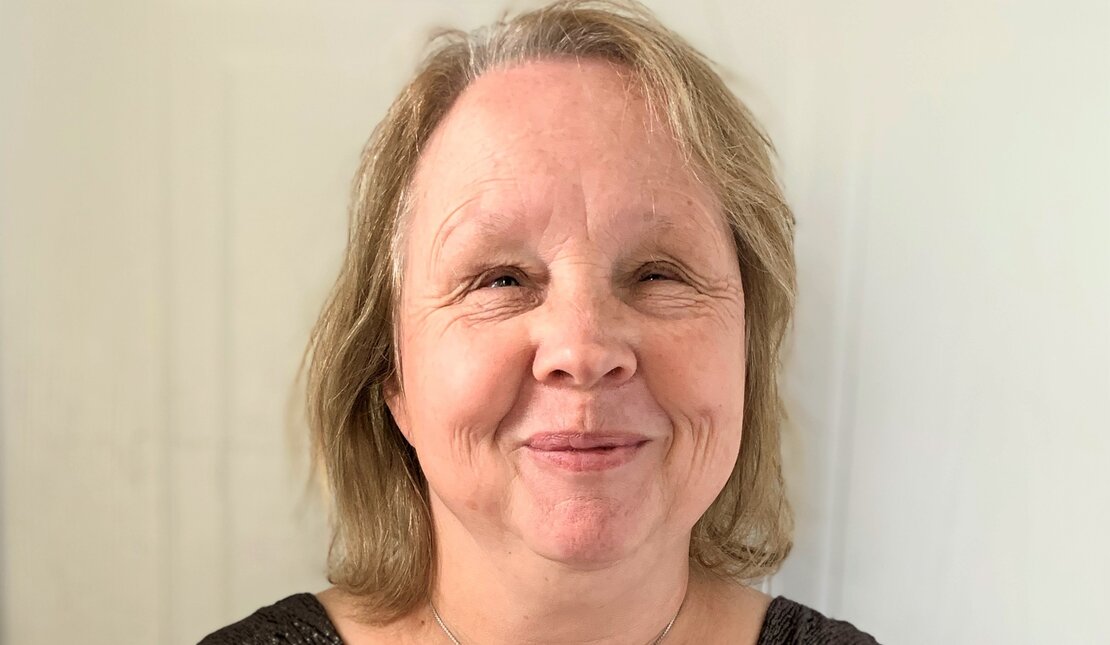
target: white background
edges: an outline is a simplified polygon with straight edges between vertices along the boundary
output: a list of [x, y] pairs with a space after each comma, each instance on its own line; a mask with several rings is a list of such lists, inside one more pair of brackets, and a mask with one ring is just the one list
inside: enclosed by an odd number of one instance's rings
[[[188, 643], [287, 594], [323, 589], [324, 514], [307, 488], [293, 376], [311, 324], [336, 270], [345, 235], [347, 187], [362, 143], [415, 64], [431, 26], [475, 27], [498, 16], [503, 2], [320, 2], [139, 0], [53, 1], [2, 0], [0, 8], [0, 633], [3, 643]], [[785, 440], [791, 493], [798, 515], [796, 549], [770, 589], [855, 623], [887, 643], [1105, 643], [1110, 555], [1110, 3], [1104, 1], [712, 1], [650, 2], [664, 20], [720, 64], [772, 134], [798, 221], [799, 307], [786, 379], [792, 422]]]

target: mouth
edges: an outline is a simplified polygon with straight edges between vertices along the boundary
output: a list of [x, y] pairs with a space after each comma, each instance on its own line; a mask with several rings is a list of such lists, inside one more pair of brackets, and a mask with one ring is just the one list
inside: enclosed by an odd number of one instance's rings
[[577, 472], [607, 470], [621, 466], [633, 460], [651, 440], [640, 435], [626, 434], [546, 433], [530, 437], [524, 446], [531, 456], [541, 462], [560, 469]]

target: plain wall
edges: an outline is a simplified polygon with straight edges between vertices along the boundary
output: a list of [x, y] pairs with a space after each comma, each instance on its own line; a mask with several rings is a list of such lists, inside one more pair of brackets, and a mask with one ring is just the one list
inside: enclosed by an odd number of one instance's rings
[[[288, 594], [325, 588], [326, 517], [308, 488], [293, 377], [311, 325], [336, 271], [345, 237], [347, 189], [363, 142], [413, 67], [432, 25], [474, 27], [497, 17], [504, 2], [327, 2], [120, 0], [81, 2], [6, 0], [0, 6], [0, 638], [5, 643], [187, 643]], [[647, 3], [720, 65], [772, 135], [798, 223], [799, 307], [784, 377], [791, 419], [785, 439], [789, 485], [798, 520], [795, 551], [766, 588], [853, 622], [886, 643], [1092, 643], [1104, 638], [1110, 497], [1110, 4], [1104, 1], [738, 2], [685, 0]]]

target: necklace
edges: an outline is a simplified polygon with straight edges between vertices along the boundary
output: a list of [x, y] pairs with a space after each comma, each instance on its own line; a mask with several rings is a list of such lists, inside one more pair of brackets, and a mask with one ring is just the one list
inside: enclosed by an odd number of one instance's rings
[[[454, 645], [462, 645], [455, 635], [453, 634], [442, 619], [435, 606], [434, 603], [429, 602], [434, 619], [441, 629]], [[651, 645], [657, 645], [662, 642], [669, 632], [676, 620], [684, 604], [684, 600], [676, 613], [662, 631], [651, 643]]]

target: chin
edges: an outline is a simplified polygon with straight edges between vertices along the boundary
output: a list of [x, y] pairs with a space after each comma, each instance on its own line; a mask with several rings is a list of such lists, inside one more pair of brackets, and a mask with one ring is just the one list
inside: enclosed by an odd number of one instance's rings
[[546, 558], [576, 568], [588, 569], [603, 567], [631, 556], [644, 544], [649, 533], [646, 519], [610, 500], [600, 499], [571, 499], [560, 502], [545, 512], [538, 514], [523, 533], [524, 540], [533, 551]]

